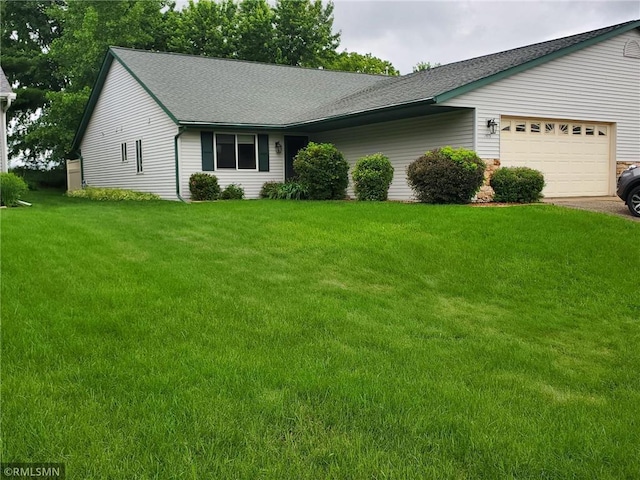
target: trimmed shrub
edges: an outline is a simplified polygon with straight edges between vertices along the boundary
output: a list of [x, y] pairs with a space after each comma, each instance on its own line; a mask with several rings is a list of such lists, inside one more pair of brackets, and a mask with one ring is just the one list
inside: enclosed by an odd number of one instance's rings
[[223, 200], [244, 199], [244, 189], [236, 184], [230, 184], [221, 192], [219, 198]]
[[29, 190], [27, 183], [21, 178], [13, 173], [0, 173], [0, 198], [2, 205], [9, 206], [15, 205], [20, 198]]
[[83, 189], [67, 192], [67, 196], [75, 198], [83, 198], [98, 201], [123, 201], [127, 200], [136, 201], [145, 201], [160, 200], [161, 198], [157, 195], [153, 193], [141, 192], [129, 190], [113, 188], [87, 187]]
[[449, 146], [429, 151], [410, 164], [407, 168], [407, 178], [409, 186], [413, 189], [418, 201], [426, 203], [468, 203], [478, 191], [483, 183], [486, 165], [477, 155], [474, 151], [462, 148], [455, 149]]
[[356, 163], [352, 175], [355, 193], [358, 200], [382, 201], [387, 200], [388, 190], [393, 178], [394, 169], [387, 157], [381, 153], [371, 155], [360, 158]]
[[542, 190], [545, 184], [544, 177], [540, 171], [526, 167], [504, 167], [497, 170], [493, 175], [490, 181], [490, 185], [493, 189], [495, 193], [493, 201], [498, 202], [504, 202], [527, 203], [539, 201], [542, 196]]
[[278, 189], [284, 184], [281, 182], [270, 181], [263, 184], [263, 185], [259, 194], [261, 198], [271, 198], [269, 199], [277, 198], [276, 194], [277, 194]]
[[299, 182], [306, 187], [308, 198], [314, 200], [345, 199], [348, 182], [348, 174], [349, 166], [341, 152], [333, 144], [319, 144], [311, 142], [305, 148], [300, 150], [294, 160], [294, 168], [297, 173]]
[[219, 198], [220, 193], [220, 189], [217, 178], [213, 175], [202, 173], [195, 173], [190, 176], [189, 183], [189, 188], [192, 200], [199, 201], [215, 200]]

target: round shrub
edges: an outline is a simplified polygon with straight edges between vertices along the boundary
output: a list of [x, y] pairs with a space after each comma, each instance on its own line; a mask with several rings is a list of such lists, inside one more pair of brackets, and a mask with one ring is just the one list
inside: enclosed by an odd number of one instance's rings
[[242, 199], [244, 198], [244, 189], [236, 184], [230, 184], [221, 192], [219, 198], [223, 200]]
[[493, 201], [497, 202], [524, 203], [537, 202], [542, 196], [542, 190], [545, 184], [544, 177], [540, 171], [526, 167], [504, 167], [497, 170], [493, 175], [490, 181], [490, 185], [493, 189], [495, 193]]
[[0, 173], [0, 197], [2, 205], [9, 206], [14, 206], [17, 202], [29, 189], [27, 183], [20, 177], [12, 173]]
[[363, 200], [382, 201], [387, 200], [388, 190], [393, 178], [394, 169], [387, 157], [381, 153], [371, 155], [360, 158], [355, 165], [352, 176], [354, 184], [354, 190], [358, 200]]
[[217, 178], [213, 175], [202, 173], [195, 173], [190, 176], [189, 183], [189, 188], [192, 200], [198, 201], [215, 200], [220, 196], [220, 189]]
[[429, 151], [411, 163], [407, 168], [407, 178], [409, 186], [413, 189], [418, 201], [426, 203], [468, 203], [482, 186], [486, 165], [477, 155], [474, 151], [462, 148], [455, 149], [449, 146]]
[[306, 187], [308, 198], [312, 200], [344, 199], [348, 183], [348, 174], [349, 166], [341, 152], [331, 144], [318, 144], [311, 142], [305, 148], [300, 150], [294, 159], [294, 168], [298, 177], [298, 181]]

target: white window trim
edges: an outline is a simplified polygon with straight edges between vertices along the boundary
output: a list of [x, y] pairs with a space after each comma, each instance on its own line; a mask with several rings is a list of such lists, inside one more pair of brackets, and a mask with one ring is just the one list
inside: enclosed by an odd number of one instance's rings
[[[214, 171], [227, 171], [254, 172], [260, 171], [259, 170], [258, 141], [257, 134], [244, 132], [240, 133], [234, 132], [214, 132]], [[234, 135], [235, 161], [235, 168], [218, 167], [217, 150], [217, 135]], [[255, 165], [256, 163], [255, 169], [242, 168], [238, 168], [238, 135], [250, 135], [254, 137]]]

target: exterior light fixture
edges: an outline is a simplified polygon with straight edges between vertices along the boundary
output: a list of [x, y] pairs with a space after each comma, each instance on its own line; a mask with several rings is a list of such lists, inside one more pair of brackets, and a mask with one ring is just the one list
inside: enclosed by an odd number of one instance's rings
[[496, 128], [498, 125], [495, 118], [487, 120], [487, 127], [489, 130], [490, 134], [495, 134], [496, 132]]
[[278, 141], [275, 142], [275, 147], [276, 151], [278, 154], [282, 153], [282, 146], [280, 142]]

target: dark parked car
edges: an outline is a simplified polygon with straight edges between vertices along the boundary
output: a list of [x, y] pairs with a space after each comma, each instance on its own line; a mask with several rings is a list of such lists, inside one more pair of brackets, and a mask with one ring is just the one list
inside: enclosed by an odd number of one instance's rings
[[640, 217], [640, 166], [636, 165], [632, 165], [621, 173], [617, 182], [617, 194], [627, 205], [632, 215]]

